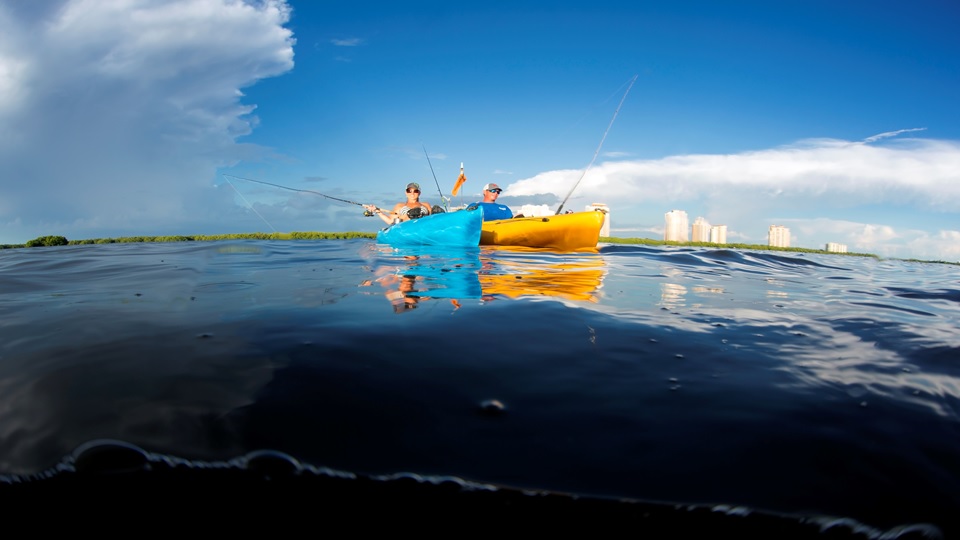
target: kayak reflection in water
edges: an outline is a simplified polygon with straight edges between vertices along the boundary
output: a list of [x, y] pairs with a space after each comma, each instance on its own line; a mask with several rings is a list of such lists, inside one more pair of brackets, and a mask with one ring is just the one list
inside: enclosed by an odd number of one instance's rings
[[481, 294], [480, 282], [474, 265], [443, 260], [435, 260], [429, 257], [423, 259], [415, 255], [404, 255], [400, 265], [385, 265], [375, 270], [376, 279], [363, 281], [360, 286], [369, 286], [376, 282], [387, 291], [383, 294], [390, 302], [395, 313], [402, 313], [417, 308], [422, 300], [449, 299], [455, 311], [460, 307], [460, 298], [479, 298]]

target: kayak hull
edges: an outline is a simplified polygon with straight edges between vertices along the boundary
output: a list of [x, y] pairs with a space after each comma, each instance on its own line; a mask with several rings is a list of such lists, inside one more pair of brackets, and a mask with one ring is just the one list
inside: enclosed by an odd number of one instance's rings
[[601, 211], [586, 211], [567, 214], [537, 217], [526, 217], [482, 222], [480, 245], [520, 246], [539, 248], [547, 248], [564, 251], [571, 251], [596, 248], [605, 217], [605, 213]]
[[479, 245], [482, 220], [482, 209], [478, 209], [433, 214], [420, 218], [398, 223], [377, 232], [377, 242], [395, 247], [436, 246], [459, 247], [475, 247]]

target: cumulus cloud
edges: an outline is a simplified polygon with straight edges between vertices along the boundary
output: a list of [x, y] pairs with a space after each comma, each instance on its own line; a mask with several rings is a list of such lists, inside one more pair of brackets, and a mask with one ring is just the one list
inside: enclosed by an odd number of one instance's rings
[[[670, 156], [659, 159], [607, 161], [586, 170], [550, 170], [508, 185], [505, 193], [522, 201], [552, 203], [565, 199], [573, 185], [580, 199], [614, 201], [617, 208], [626, 209], [655, 201], [663, 211], [688, 207], [698, 208], [715, 223], [729, 224], [728, 238], [764, 244], [760, 233], [738, 235], [737, 231], [753, 227], [757, 232], [774, 221], [795, 223], [794, 237], [806, 239], [805, 247], [821, 247], [825, 241], [850, 242], [850, 247], [877, 254], [902, 255], [923, 247], [925, 256], [947, 253], [960, 258], [956, 248], [937, 245], [953, 233], [934, 234], [900, 230], [889, 224], [857, 223], [843, 219], [844, 213], [861, 206], [909, 207], [921, 213], [945, 215], [960, 212], [960, 141], [897, 137], [923, 128], [887, 132], [855, 142], [828, 138], [803, 140], [792, 145], [725, 155], [694, 154]], [[632, 223], [632, 228], [654, 230], [660, 223]]]
[[0, 201], [0, 225], [20, 238], [69, 230], [81, 234], [107, 230], [121, 230], [133, 223], [160, 231], [167, 224], [177, 222], [188, 229], [219, 211], [228, 212], [234, 207], [232, 194], [210, 188], [218, 168], [259, 150], [235, 141], [255, 127], [254, 106], [243, 103], [243, 88], [292, 69], [294, 38], [286, 27], [291, 11], [284, 1], [184, 0], [140, 0], [129, 2], [69, 0], [29, 9], [17, 2], [0, 5], [0, 175], [4, 180], [4, 195]]
[[[844, 199], [854, 197], [861, 203], [902, 202], [908, 198], [932, 209], [953, 212], [960, 211], [960, 142], [912, 139], [884, 145], [857, 144], [833, 139], [805, 140], [790, 146], [726, 155], [680, 155], [651, 160], [605, 162], [587, 171], [577, 189], [616, 200], [656, 197], [677, 202], [710, 196], [739, 197], [743, 191], [783, 198], [817, 196], [843, 204]], [[521, 180], [510, 186], [510, 195], [556, 192], [558, 186], [572, 186], [583, 173], [579, 169], [543, 172], [532, 178]]]

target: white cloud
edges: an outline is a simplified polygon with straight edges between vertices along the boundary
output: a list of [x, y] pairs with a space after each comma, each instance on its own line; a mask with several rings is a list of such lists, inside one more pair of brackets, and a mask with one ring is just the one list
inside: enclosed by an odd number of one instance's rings
[[[924, 255], [937, 257], [937, 253], [956, 253], [956, 248], [944, 245], [948, 237], [918, 230], [904, 231], [902, 225], [879, 223], [854, 223], [843, 216], [861, 206], [908, 210], [926, 221], [949, 221], [949, 215], [960, 212], [960, 141], [924, 139], [887, 139], [920, 129], [907, 129], [881, 134], [856, 142], [833, 139], [808, 139], [789, 146], [725, 155], [677, 155], [660, 159], [604, 162], [588, 170], [551, 170], [506, 186], [505, 194], [519, 199], [549, 193], [561, 201], [575, 184], [580, 199], [608, 201], [615, 216], [635, 215], [637, 206], [649, 211], [655, 204], [662, 208], [642, 223], [631, 217], [628, 228], [650, 229], [659, 226], [663, 212], [676, 208], [707, 216], [715, 224], [728, 224], [728, 238], [751, 243], [763, 243], [766, 226], [774, 222], [792, 223], [794, 238], [804, 239], [803, 247], [821, 248], [827, 241], [845, 242], [861, 251], [894, 256], [913, 256], [921, 248]], [[738, 232], [754, 229], [752, 234]]]
[[249, 133], [256, 122], [251, 105], [243, 104], [240, 89], [292, 69], [294, 37], [284, 26], [291, 12], [283, 1], [238, 2], [231, 0], [144, 0], [125, 2], [72, 0], [59, 3], [55, 9], [31, 11], [0, 6], [0, 177], [4, 178], [4, 195], [0, 201], [0, 223], [6, 235], [23, 238], [69, 230], [82, 236], [104, 230], [156, 226], [158, 231], [174, 222], [185, 228], [233, 207], [233, 197], [221, 197], [222, 191], [198, 189], [210, 185], [219, 166], [257, 149], [235, 143], [238, 136]]
[[360, 38], [347, 38], [345, 39], [332, 39], [330, 42], [336, 46], [347, 47], [353, 47], [361, 45], [364, 41]]
[[[842, 206], [855, 199], [858, 204], [913, 201], [932, 210], [960, 212], [960, 142], [919, 139], [912, 139], [882, 146], [850, 143], [831, 139], [801, 141], [797, 145], [728, 155], [682, 155], [653, 160], [605, 162], [589, 170], [577, 189], [612, 200], [657, 198], [674, 202], [710, 197], [739, 197], [745, 193], [756, 196], [787, 198], [821, 197]], [[521, 180], [510, 186], [510, 195], [528, 195], [538, 193], [559, 193], [558, 186], [572, 186], [583, 172], [577, 169], [541, 173], [532, 178]]]
[[927, 128], [911, 128], [909, 129], [903, 129], [879, 134], [866, 138], [863, 142], [867, 143], [879, 141], [880, 140], [886, 138], [894, 137], [901, 134], [906, 133], [919, 131], [923, 131]]

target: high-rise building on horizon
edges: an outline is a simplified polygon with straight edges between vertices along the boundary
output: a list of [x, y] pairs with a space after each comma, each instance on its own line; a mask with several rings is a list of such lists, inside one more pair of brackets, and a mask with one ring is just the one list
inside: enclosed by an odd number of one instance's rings
[[664, 241], [687, 242], [689, 237], [689, 231], [688, 218], [686, 212], [681, 210], [673, 210], [665, 214], [665, 218]]
[[780, 225], [770, 225], [768, 235], [768, 245], [774, 247], [790, 247], [790, 232], [787, 227]]
[[703, 242], [705, 243], [710, 242], [710, 233], [711, 227], [704, 217], [697, 217], [692, 226], [692, 242]]
[[825, 248], [826, 246], [826, 251], [830, 252], [843, 253], [847, 253], [847, 245], [833, 242], [827, 242]]
[[727, 225], [718, 225], [710, 227], [709, 235], [710, 239], [709, 240], [710, 243], [719, 244], [727, 244]]

